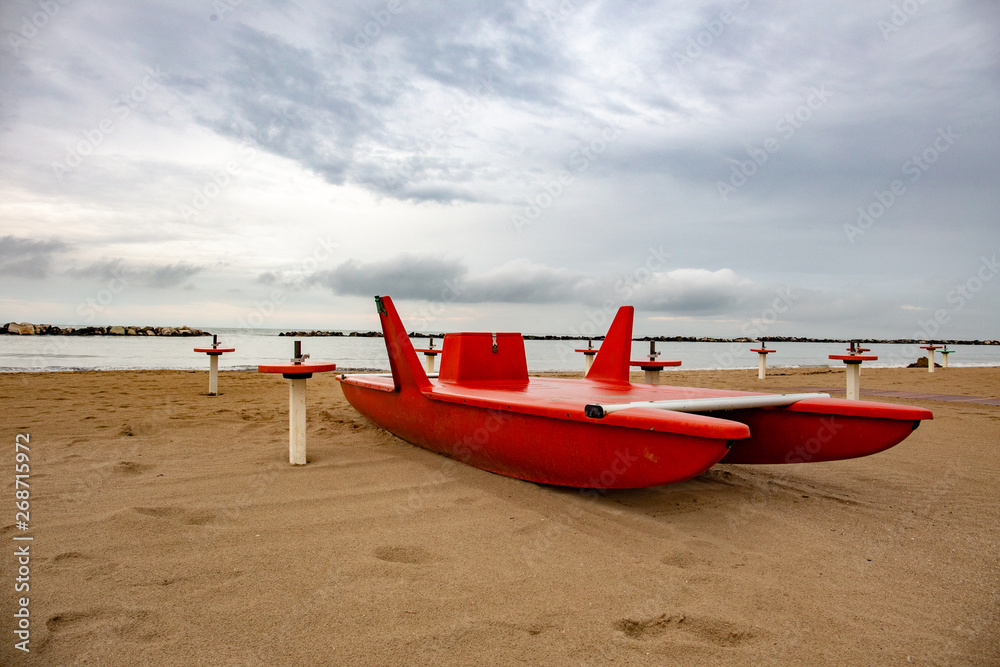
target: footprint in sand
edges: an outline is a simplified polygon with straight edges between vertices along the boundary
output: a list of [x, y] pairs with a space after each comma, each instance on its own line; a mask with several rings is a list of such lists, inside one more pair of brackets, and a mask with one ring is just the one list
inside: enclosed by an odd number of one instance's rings
[[411, 564], [418, 564], [430, 562], [433, 559], [429, 551], [419, 547], [391, 546], [378, 547], [374, 551], [374, 556], [380, 560], [388, 562]]
[[661, 563], [670, 566], [682, 569], [687, 569], [692, 567], [700, 561], [697, 556], [690, 552], [681, 551], [668, 554], [661, 558]]
[[115, 474], [133, 475], [140, 474], [149, 470], [152, 466], [145, 464], [141, 464], [136, 462], [121, 460], [113, 465], [112, 470]]
[[88, 612], [70, 611], [54, 614], [45, 621], [46, 628], [51, 634], [61, 633], [85, 635], [110, 634], [132, 640], [149, 641], [156, 639], [159, 632], [156, 628], [154, 613], [146, 610], [124, 609], [96, 609]]
[[87, 581], [97, 578], [108, 577], [118, 569], [118, 565], [112, 562], [103, 561], [78, 551], [61, 552], [54, 556], [49, 563], [48, 569], [55, 573], [68, 572]]
[[742, 644], [754, 638], [755, 634], [751, 631], [719, 619], [692, 617], [682, 614], [669, 615], [664, 613], [657, 616], [640, 620], [625, 618], [615, 624], [615, 628], [630, 638], [640, 640], [652, 640], [668, 634], [675, 636], [685, 636], [703, 644], [732, 647]]
[[78, 562], [88, 560], [90, 558], [81, 552], [75, 551], [69, 552], [62, 552], [53, 557], [51, 562], [54, 564], [69, 562]]
[[132, 511], [141, 515], [160, 519], [169, 520], [184, 524], [193, 525], [205, 525], [211, 523], [216, 517], [215, 513], [203, 510], [192, 510], [176, 507], [171, 507], [132, 507]]
[[90, 614], [78, 612], [66, 612], [54, 615], [48, 618], [45, 624], [47, 629], [51, 632], [55, 632], [64, 631], [87, 622], [91, 618]]

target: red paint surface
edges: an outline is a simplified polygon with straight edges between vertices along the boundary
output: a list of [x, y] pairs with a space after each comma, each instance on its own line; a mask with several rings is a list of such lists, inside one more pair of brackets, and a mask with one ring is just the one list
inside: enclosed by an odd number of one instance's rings
[[650, 360], [630, 360], [630, 366], [639, 366], [643, 370], [659, 370], [665, 367], [672, 367], [681, 366], [682, 361], [678, 360]]
[[288, 364], [266, 365], [258, 365], [258, 372], [267, 373], [297, 374], [314, 373], [332, 371], [336, 369], [336, 363], [306, 363], [300, 364], [286, 363]]

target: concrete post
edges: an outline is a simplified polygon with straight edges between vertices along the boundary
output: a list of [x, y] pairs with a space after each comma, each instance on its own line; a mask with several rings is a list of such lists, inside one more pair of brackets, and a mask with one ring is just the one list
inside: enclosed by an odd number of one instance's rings
[[860, 396], [860, 363], [846, 363], [847, 384], [846, 389], [846, 398], [852, 400], [859, 400]]
[[290, 392], [289, 415], [289, 460], [292, 465], [306, 465], [306, 378], [290, 378], [289, 383]]
[[219, 354], [209, 354], [210, 364], [209, 394], [213, 396], [217, 395], [218, 391], [218, 380]]

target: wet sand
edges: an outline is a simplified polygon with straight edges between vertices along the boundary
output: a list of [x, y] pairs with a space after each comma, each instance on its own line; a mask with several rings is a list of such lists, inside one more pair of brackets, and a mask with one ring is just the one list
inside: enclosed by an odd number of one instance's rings
[[[903, 443], [885, 452], [852, 461], [778, 466], [719, 465], [691, 481], [660, 487], [591, 495], [496, 476], [414, 447], [369, 424], [347, 404], [332, 374], [318, 375], [308, 382], [308, 466], [292, 468], [287, 462], [287, 383], [278, 376], [223, 371], [219, 397], [207, 396], [207, 372], [147, 371], [0, 375], [0, 400], [8, 470], [0, 625], [0, 663], [29, 665], [518, 664], [867, 664], [1000, 665], [1000, 407], [970, 402], [876, 397], [871, 400], [926, 406], [936, 414]], [[989, 398], [1000, 398], [1000, 368], [864, 369], [861, 388]], [[666, 384], [769, 390], [844, 387], [843, 369], [775, 370], [761, 383], [753, 371], [674, 371], [663, 374]], [[30, 530], [17, 530], [12, 505], [16, 434], [30, 434]], [[14, 593], [16, 536], [30, 535], [30, 593]], [[16, 598], [30, 595], [30, 654], [14, 649]]]

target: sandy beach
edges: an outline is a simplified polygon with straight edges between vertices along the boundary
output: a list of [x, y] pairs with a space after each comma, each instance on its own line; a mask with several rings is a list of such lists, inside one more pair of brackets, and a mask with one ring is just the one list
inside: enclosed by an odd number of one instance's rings
[[[0, 374], [0, 397], [7, 462], [0, 662], [6, 665], [545, 664], [563, 665], [672, 664], [1000, 665], [1000, 406], [979, 402], [863, 395], [866, 390], [1000, 398], [1000, 368], [863, 369], [862, 398], [927, 407], [936, 415], [900, 445], [874, 456], [850, 461], [779, 466], [720, 465], [687, 483], [592, 496], [497, 476], [419, 449], [369, 424], [347, 404], [332, 374], [318, 375], [308, 382], [308, 466], [287, 464], [287, 382], [278, 376], [223, 371], [219, 397], [207, 396], [207, 370]], [[844, 388], [844, 369], [774, 369], [762, 383], [754, 370], [666, 372], [665, 384], [768, 390]], [[16, 434], [30, 434], [30, 530], [18, 531], [12, 506]], [[17, 536], [30, 534], [30, 593], [15, 593], [16, 557]], [[15, 649], [18, 597], [30, 596], [30, 654]]]

